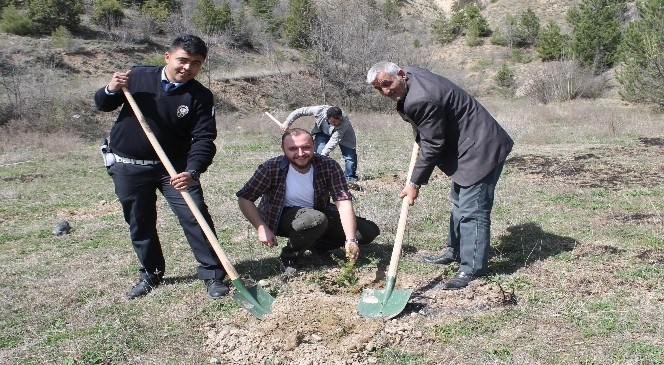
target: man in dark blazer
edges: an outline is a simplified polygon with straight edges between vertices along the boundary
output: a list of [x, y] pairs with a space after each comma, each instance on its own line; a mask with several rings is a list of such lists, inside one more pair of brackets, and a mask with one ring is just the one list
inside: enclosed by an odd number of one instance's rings
[[480, 103], [465, 91], [447, 79], [424, 69], [412, 67], [403, 69], [391, 62], [379, 62], [368, 71], [367, 80], [379, 93], [397, 102], [397, 111], [405, 121], [411, 124], [416, 141], [421, 149], [411, 178], [400, 194], [401, 199], [407, 196], [411, 206], [418, 197], [420, 186], [427, 183], [436, 166], [452, 179], [450, 198], [453, 205], [450, 217], [447, 250], [443, 255], [436, 257], [425, 257], [423, 261], [436, 264], [447, 264], [458, 262], [460, 266], [457, 275], [443, 285], [443, 289], [459, 289], [467, 286], [470, 281], [485, 273], [489, 257], [490, 239], [490, 217], [493, 204], [495, 187], [502, 171], [505, 160], [513, 145], [513, 141], [507, 133]]

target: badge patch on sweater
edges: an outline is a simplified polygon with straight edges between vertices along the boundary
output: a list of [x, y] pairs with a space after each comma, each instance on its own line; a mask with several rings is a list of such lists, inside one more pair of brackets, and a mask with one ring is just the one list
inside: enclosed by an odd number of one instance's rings
[[188, 114], [189, 112], [189, 108], [187, 107], [188, 106], [182, 105], [177, 108], [177, 116], [178, 118], [182, 118]]

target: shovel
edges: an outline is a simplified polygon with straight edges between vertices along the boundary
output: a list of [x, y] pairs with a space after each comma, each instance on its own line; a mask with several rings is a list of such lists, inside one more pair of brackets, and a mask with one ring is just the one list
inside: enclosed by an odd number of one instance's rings
[[[238, 291], [233, 295], [233, 299], [241, 306], [260, 319], [271, 312], [270, 308], [274, 298], [260, 286], [255, 286], [247, 288], [230, 262], [212, 230], [189, 194], [186, 190], [180, 190], [181, 194], [194, 215], [198, 223], [203, 230], [212, 247], [222, 264], [232, 283]], [[150, 142], [170, 176], [175, 176], [177, 173], [146, 121], [134, 99], [126, 87], [122, 90]]]
[[265, 114], [275, 122], [281, 129], [282, 125], [279, 121], [278, 119], [277, 119], [272, 115], [268, 112], [266, 110]]
[[[412, 293], [413, 289], [401, 290], [394, 290], [398, 265], [400, 259], [409, 205], [407, 196], [402, 199], [402, 204], [395, 241], [389, 266], [386, 279], [386, 287], [384, 290], [370, 289], [364, 289], [361, 299], [357, 307], [358, 312], [361, 316], [370, 318], [377, 317], [381, 317], [389, 319], [394, 317], [403, 311]], [[410, 180], [419, 151], [419, 146], [415, 142], [412, 152], [406, 182]]]

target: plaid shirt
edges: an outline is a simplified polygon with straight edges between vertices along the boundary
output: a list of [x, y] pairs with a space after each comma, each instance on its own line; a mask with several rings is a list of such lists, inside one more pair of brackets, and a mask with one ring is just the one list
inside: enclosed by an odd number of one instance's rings
[[[236, 196], [255, 202], [260, 197], [261, 199], [257, 209], [265, 222], [272, 231], [276, 231], [283, 208], [286, 190], [286, 179], [289, 163], [286, 157], [282, 155], [268, 160], [259, 166], [254, 174], [236, 194]], [[353, 200], [341, 167], [335, 160], [315, 153], [312, 160], [314, 191], [314, 209], [321, 211], [337, 208], [329, 201]]]

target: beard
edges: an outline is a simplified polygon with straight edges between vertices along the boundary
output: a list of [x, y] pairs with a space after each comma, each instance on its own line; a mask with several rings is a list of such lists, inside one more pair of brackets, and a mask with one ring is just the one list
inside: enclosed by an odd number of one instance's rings
[[312, 156], [310, 155], [306, 158], [298, 158], [296, 159], [289, 156], [287, 156], [288, 161], [295, 167], [299, 169], [307, 169], [311, 166], [312, 162]]

